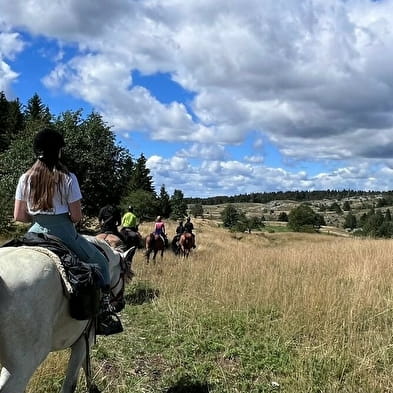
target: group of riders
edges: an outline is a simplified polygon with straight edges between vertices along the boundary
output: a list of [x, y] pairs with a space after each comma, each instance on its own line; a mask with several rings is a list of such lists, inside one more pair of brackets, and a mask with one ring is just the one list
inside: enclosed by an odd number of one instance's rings
[[[127, 211], [122, 217], [120, 209], [112, 205], [105, 205], [100, 211], [98, 217], [101, 233], [110, 233], [119, 237], [124, 243], [126, 248], [141, 244], [142, 238], [138, 229], [138, 221], [137, 217], [133, 212], [132, 206], [129, 206]], [[190, 217], [187, 217], [185, 224], [182, 219], [179, 221], [176, 229], [176, 233], [172, 240], [173, 249], [179, 248], [179, 244], [180, 238], [183, 233], [189, 233], [192, 237], [192, 248], [196, 248], [195, 240], [194, 227]], [[157, 216], [151, 236], [157, 236], [161, 237], [166, 247], [168, 247], [168, 239], [164, 222], [161, 216]], [[117, 229], [120, 225], [122, 230]]]

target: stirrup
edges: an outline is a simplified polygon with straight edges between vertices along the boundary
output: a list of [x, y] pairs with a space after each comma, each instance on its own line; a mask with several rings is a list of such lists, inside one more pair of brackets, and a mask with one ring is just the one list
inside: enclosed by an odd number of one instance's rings
[[121, 321], [119, 317], [116, 313], [112, 312], [101, 313], [97, 318], [96, 325], [96, 334], [99, 335], [106, 335], [104, 336], [120, 333], [124, 330]]

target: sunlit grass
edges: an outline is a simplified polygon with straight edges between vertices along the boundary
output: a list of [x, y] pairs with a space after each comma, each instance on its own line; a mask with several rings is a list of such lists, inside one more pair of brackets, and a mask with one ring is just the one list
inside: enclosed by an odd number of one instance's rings
[[[121, 314], [126, 330], [123, 334], [99, 339], [93, 353], [96, 381], [104, 392], [147, 392], [192, 391], [204, 391], [207, 385], [211, 392], [267, 392], [277, 390], [276, 383], [283, 392], [393, 392], [392, 292], [393, 272], [391, 260], [393, 245], [389, 240], [350, 239], [318, 234], [270, 233], [232, 234], [207, 221], [196, 220], [197, 248], [188, 259], [177, 259], [168, 249], [162, 262], [146, 265], [141, 251], [136, 254], [133, 268], [136, 274], [134, 282], [127, 290], [130, 299], [138, 299], [136, 294], [151, 293], [145, 303], [129, 304]], [[36, 374], [27, 392], [57, 392], [63, 375], [67, 352], [51, 356]], [[153, 226], [144, 224], [140, 229], [146, 235]], [[172, 235], [176, 224], [171, 222], [166, 225]]]

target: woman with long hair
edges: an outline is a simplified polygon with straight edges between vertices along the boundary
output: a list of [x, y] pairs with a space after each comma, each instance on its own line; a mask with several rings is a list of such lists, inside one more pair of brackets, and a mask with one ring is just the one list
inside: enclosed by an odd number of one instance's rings
[[65, 145], [63, 137], [59, 132], [46, 128], [38, 133], [34, 139], [33, 147], [37, 160], [19, 179], [15, 195], [14, 220], [24, 222], [33, 222], [28, 232], [44, 233], [58, 237], [83, 261], [97, 266], [101, 274], [100, 286], [103, 294], [102, 303], [102, 312], [99, 318], [98, 334], [112, 334], [122, 331], [121, 322], [116, 318], [112, 318], [113, 312], [110, 305], [110, 279], [107, 261], [98, 249], [77, 233], [74, 225], [81, 220], [82, 216], [81, 202], [82, 196], [76, 176], [68, 170], [60, 160], [62, 149]]

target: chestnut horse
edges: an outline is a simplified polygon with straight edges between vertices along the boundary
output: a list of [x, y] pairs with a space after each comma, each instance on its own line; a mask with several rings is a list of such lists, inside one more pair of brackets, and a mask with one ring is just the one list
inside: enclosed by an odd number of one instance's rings
[[194, 244], [193, 234], [185, 232], [180, 237], [179, 243], [180, 253], [184, 258], [188, 257]]
[[145, 241], [146, 251], [145, 250], [146, 263], [149, 263], [151, 253], [154, 253], [153, 254], [152, 258], [154, 263], [156, 262], [156, 257], [159, 251], [160, 253], [161, 260], [163, 259], [163, 255], [166, 247], [165, 246], [165, 242], [162, 236], [151, 233], [151, 234], [147, 236]]
[[116, 235], [111, 233], [100, 233], [96, 235], [96, 238], [104, 241], [110, 245], [113, 249], [117, 250], [121, 250], [126, 247], [125, 246], [124, 242]]

